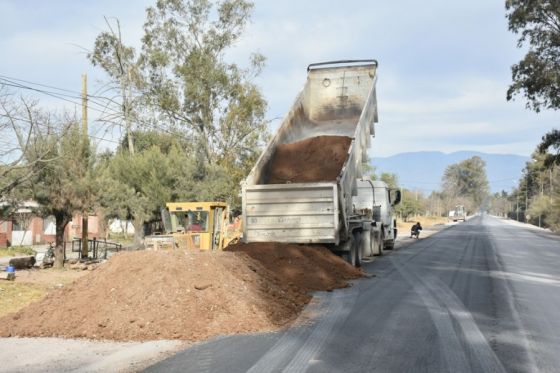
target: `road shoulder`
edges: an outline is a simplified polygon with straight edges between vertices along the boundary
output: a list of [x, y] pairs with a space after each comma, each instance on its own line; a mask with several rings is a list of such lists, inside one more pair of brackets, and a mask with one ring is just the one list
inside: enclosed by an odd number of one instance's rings
[[144, 342], [124, 342], [94, 341], [82, 339], [42, 338], [17, 338], [0, 338], [0, 360], [2, 364], [1, 371], [18, 372], [70, 372], [74, 371], [87, 372], [131, 372], [141, 370], [162, 360], [189, 346], [183, 341], [164, 340]]

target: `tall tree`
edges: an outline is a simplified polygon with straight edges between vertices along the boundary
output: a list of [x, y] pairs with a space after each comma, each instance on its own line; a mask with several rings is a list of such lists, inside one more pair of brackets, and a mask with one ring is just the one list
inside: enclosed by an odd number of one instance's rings
[[442, 179], [443, 188], [444, 192], [452, 198], [459, 201], [459, 198], [466, 198], [469, 202], [469, 209], [475, 209], [479, 208], [484, 199], [488, 196], [489, 186], [486, 174], [485, 163], [480, 157], [475, 156], [471, 158], [455, 164], [449, 165], [444, 172]]
[[[38, 202], [45, 216], [55, 216], [56, 228], [55, 267], [62, 269], [64, 257], [63, 247], [64, 243], [64, 231], [67, 225], [71, 220], [74, 213], [90, 210], [95, 203], [97, 187], [92, 176], [94, 163], [93, 150], [89, 147], [85, 147], [82, 133], [75, 119], [66, 119], [65, 122], [71, 124], [70, 129], [65, 133], [50, 132], [41, 139], [39, 148], [41, 152], [48, 151], [56, 160], [38, 169], [28, 186], [32, 192], [33, 199]], [[29, 151], [26, 156], [31, 163], [36, 163], [37, 153]]]
[[548, 133], [543, 136], [542, 140], [537, 149], [540, 153], [545, 155], [544, 164], [547, 167], [560, 166], [560, 130], [554, 129]]
[[220, 1], [200, 0], [158, 0], [155, 7], [148, 8], [141, 57], [149, 79], [149, 96], [153, 104], [160, 109], [164, 119], [177, 125], [194, 143], [200, 168], [204, 170], [206, 164], [216, 163], [226, 168], [233, 177], [236, 183], [244, 177], [258, 155], [259, 143], [265, 139], [267, 128], [264, 118], [266, 104], [259, 89], [252, 81], [262, 70], [265, 58], [259, 54], [252, 54], [249, 68], [242, 68], [234, 63], [227, 62], [226, 54], [240, 38], [249, 20], [253, 7], [253, 3], [243, 0], [224, 0]]
[[128, 220], [132, 220], [135, 228], [135, 246], [141, 246], [145, 223], [158, 219], [160, 215], [160, 210], [168, 202], [183, 200], [193, 201], [208, 200], [227, 200], [231, 190], [232, 180], [230, 175], [218, 164], [206, 165], [204, 170], [200, 170], [194, 155], [187, 152], [181, 140], [168, 134], [153, 131], [145, 132], [135, 131], [136, 151], [134, 155], [130, 155], [126, 147], [128, 143], [125, 139], [114, 156], [105, 156], [100, 168], [104, 187], [101, 203], [106, 216]]
[[552, 109], [556, 110], [560, 108], [560, 3], [556, 0], [506, 0], [506, 15], [508, 22], [509, 30], [520, 35], [518, 42], [518, 48], [528, 44], [528, 51], [520, 62], [512, 66], [512, 76], [513, 82], [507, 93], [508, 101], [518, 94], [523, 94], [527, 100], [527, 107], [537, 111], [544, 109]]
[[[560, 110], [560, 2], [553, 0], [506, 0], [506, 7], [509, 30], [520, 35], [517, 47], [528, 46], [528, 50], [523, 59], [512, 67], [512, 76], [513, 82], [507, 93], [508, 101], [518, 94], [523, 94], [527, 101], [527, 107], [538, 112], [543, 109]], [[519, 184], [518, 193], [523, 191], [525, 199], [517, 195], [516, 202], [521, 199], [524, 210], [530, 212], [531, 222], [536, 223], [534, 216], [538, 216], [538, 223], [542, 224], [543, 217], [547, 225], [560, 229], [560, 197], [555, 186], [558, 182], [560, 159], [560, 130], [554, 129], [544, 135], [537, 149], [538, 154], [534, 153], [532, 163], [528, 163], [524, 171], [524, 175]], [[544, 194], [548, 187], [548, 197]]]
[[398, 176], [394, 173], [384, 172], [383, 171], [379, 177], [380, 180], [386, 183], [389, 187], [390, 188], [398, 188]]
[[113, 25], [109, 19], [105, 18], [108, 31], [101, 32], [96, 38], [93, 51], [88, 54], [88, 58], [93, 65], [101, 67], [109, 77], [107, 91], [111, 90], [118, 92], [119, 102], [111, 100], [105, 103], [105, 111], [99, 120], [124, 127], [127, 141], [127, 148], [130, 154], [134, 154], [133, 127], [138, 121], [138, 112], [142, 98], [136, 91], [144, 88], [144, 78], [139, 65], [139, 61], [134, 48], [125, 45], [122, 39], [120, 23], [116, 18]]
[[416, 216], [423, 211], [422, 205], [423, 203], [423, 195], [417, 191], [413, 191], [405, 189], [402, 189], [402, 195], [400, 204], [395, 207], [395, 211], [399, 214], [403, 221], [408, 221], [408, 218], [412, 216]]
[[[21, 195], [22, 190], [16, 190], [25, 184], [50, 162], [55, 160], [49, 150], [40, 148], [41, 141], [46, 134], [53, 130], [53, 120], [50, 114], [40, 109], [36, 100], [31, 100], [23, 97], [15, 98], [13, 94], [5, 90], [0, 90], [0, 199], [6, 200], [10, 199], [29, 198]], [[32, 160], [25, 156], [34, 153], [34, 157]], [[60, 129], [64, 133], [64, 128]]]

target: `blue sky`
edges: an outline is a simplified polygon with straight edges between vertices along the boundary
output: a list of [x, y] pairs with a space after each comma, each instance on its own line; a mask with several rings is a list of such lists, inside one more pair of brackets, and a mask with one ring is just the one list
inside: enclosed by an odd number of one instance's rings
[[[446, 1], [442, 0], [348, 1], [275, 1], [257, 0], [253, 18], [245, 34], [228, 56], [243, 65], [251, 52], [257, 51], [267, 56], [267, 66], [257, 81], [269, 103], [268, 118], [284, 117], [305, 80], [306, 67], [309, 63], [339, 59], [376, 58], [379, 62], [377, 90], [380, 119], [372, 152], [372, 158], [410, 151], [433, 150], [447, 152], [463, 150], [530, 155], [543, 134], [558, 125], [558, 112], [533, 113], [525, 109], [523, 99], [519, 98], [514, 102], [506, 102], [505, 96], [510, 80], [510, 66], [521, 58], [523, 51], [516, 48], [516, 36], [508, 32], [503, 0]], [[18, 78], [79, 91], [81, 73], [88, 73], [90, 94], [100, 87], [104, 74], [87, 63], [84, 50], [92, 47], [96, 35], [105, 28], [103, 16], [119, 17], [126, 43], [138, 46], [146, 7], [154, 1], [28, 1], [0, 0], [0, 75]], [[73, 106], [48, 97], [40, 97], [45, 106], [73, 108]], [[90, 132], [109, 138], [118, 134], [103, 134], [103, 128], [92, 122]], [[90, 118], [95, 120], [96, 112], [90, 112]]]

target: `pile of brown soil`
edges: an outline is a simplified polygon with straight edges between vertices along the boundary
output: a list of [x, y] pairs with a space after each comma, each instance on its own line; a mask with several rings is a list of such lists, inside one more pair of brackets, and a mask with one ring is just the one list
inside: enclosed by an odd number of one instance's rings
[[352, 140], [350, 137], [342, 136], [319, 136], [288, 144], [284, 144], [278, 145], [272, 157], [268, 166], [268, 178], [265, 184], [276, 184], [308, 182], [334, 181], [341, 171], [342, 167], [348, 156], [348, 150]]
[[352, 266], [323, 246], [311, 246], [270, 242], [268, 243], [250, 243], [246, 244], [240, 243], [228, 246], [227, 251], [246, 253], [276, 275], [281, 282], [289, 285], [294, 289], [302, 289], [306, 291], [328, 291], [338, 288], [348, 287], [348, 280], [356, 279], [363, 276], [363, 272]]
[[16, 313], [0, 318], [0, 336], [46, 336], [79, 337], [98, 339], [131, 340], [174, 339], [201, 340], [216, 335], [275, 330], [295, 319], [310, 297], [300, 288], [287, 286], [258, 262], [241, 252], [183, 252], [143, 251], [120, 253], [88, 275], [79, 279], [70, 286], [50, 293], [42, 300], [32, 304]]

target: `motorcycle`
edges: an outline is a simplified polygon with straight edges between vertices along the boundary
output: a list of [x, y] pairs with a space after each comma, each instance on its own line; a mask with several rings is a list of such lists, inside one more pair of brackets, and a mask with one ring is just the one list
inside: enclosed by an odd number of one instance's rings
[[53, 266], [55, 257], [54, 252], [54, 246], [55, 246], [54, 242], [50, 242], [47, 251], [36, 256], [38, 262], [40, 262], [39, 266], [42, 268], [52, 267]]
[[414, 238], [418, 239], [419, 237], [420, 232], [422, 229], [422, 228], [415, 225], [411, 228], [411, 234], [410, 238]]

